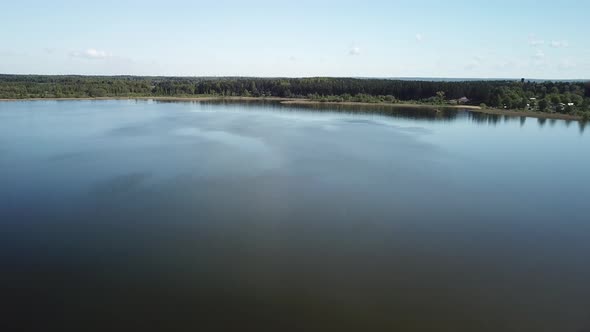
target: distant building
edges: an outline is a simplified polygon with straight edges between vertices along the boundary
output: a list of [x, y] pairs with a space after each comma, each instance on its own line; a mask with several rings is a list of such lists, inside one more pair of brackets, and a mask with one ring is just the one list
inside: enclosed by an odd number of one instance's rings
[[466, 97], [465, 96], [460, 98], [456, 101], [460, 104], [465, 104], [469, 102], [470, 100]]
[[553, 110], [555, 112], [563, 112], [565, 110], [566, 104], [562, 103], [559, 103], [554, 105]]

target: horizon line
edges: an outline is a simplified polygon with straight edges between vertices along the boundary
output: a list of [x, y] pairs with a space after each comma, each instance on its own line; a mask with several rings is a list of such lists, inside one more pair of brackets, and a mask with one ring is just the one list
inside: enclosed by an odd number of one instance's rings
[[522, 77], [518, 78], [514, 77], [458, 77], [434, 76], [430, 77], [422, 76], [339, 76], [324, 76], [320, 75], [300, 76], [263, 76], [241, 75], [146, 75], [124, 74], [76, 74], [72, 73], [68, 74], [39, 74], [29, 73], [25, 74], [19, 73], [0, 73], [0, 76], [61, 76], [65, 77], [69, 76], [90, 77], [135, 77], [158, 78], [249, 78], [272, 79], [293, 79], [316, 78], [337, 78], [360, 79], [404, 80], [427, 81], [443, 81], [447, 80], [458, 81], [519, 81], [524, 78], [527, 81], [535, 81], [540, 82], [545, 81], [590, 82], [590, 78], [583, 79], [579, 78], [530, 78]]

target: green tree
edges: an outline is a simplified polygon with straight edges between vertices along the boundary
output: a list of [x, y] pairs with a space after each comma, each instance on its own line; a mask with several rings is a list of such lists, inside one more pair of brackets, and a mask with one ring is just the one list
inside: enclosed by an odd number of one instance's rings
[[445, 97], [445, 92], [443, 91], [437, 91], [436, 93], [436, 97], [438, 101], [438, 103], [442, 104], [443, 103], [444, 103], [446, 96]]
[[548, 107], [548, 103], [546, 99], [542, 99], [538, 102], [539, 110], [542, 111], [546, 111]]
[[583, 104], [584, 100], [582, 96], [577, 94], [572, 94], [570, 97], [570, 101], [576, 106], [581, 106]]
[[561, 103], [561, 97], [557, 94], [553, 94], [550, 96], [550, 100], [553, 105], [556, 105]]

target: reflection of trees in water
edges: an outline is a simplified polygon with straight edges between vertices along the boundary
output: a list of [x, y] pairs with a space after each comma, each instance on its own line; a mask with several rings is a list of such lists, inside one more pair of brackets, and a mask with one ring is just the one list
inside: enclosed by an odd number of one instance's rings
[[[307, 104], [283, 104], [279, 101], [273, 100], [203, 100], [199, 101], [193, 100], [153, 100], [157, 103], [176, 103], [180, 102], [197, 103], [204, 105], [219, 105], [234, 106], [239, 105], [245, 108], [255, 108], [262, 105], [275, 111], [288, 112], [292, 111], [336, 113], [353, 114], [374, 114], [392, 117], [396, 117], [432, 121], [451, 121], [455, 120], [464, 114], [470, 120], [479, 124], [496, 125], [501, 121], [508, 123], [514, 121], [519, 121], [521, 127], [525, 125], [527, 118], [526, 116], [514, 117], [516, 116], [492, 114], [476, 112], [454, 108], [406, 107], [393, 104], [389, 105], [358, 105], [313, 103]], [[544, 118], [537, 118], [538, 127], [544, 127], [548, 119]], [[580, 133], [584, 132], [587, 122], [581, 121], [577, 121], [579, 126]], [[558, 119], [549, 119], [549, 123], [552, 127], [557, 123]], [[571, 124], [573, 120], [563, 120], [568, 128]]]
[[201, 101], [201, 103], [211, 105], [234, 105], [238, 104], [253, 107], [261, 105], [272, 108], [275, 111], [282, 111], [287, 112], [291, 111], [337, 113], [350, 114], [373, 114], [394, 117], [435, 121], [450, 121], [456, 119], [459, 113], [459, 109], [449, 108], [411, 107], [398, 106], [394, 105], [357, 105], [335, 104], [310, 103], [308, 104], [283, 104], [279, 101], [263, 101], [259, 100], [249, 101], [235, 100], [237, 101], [225, 100], [215, 100], [211, 101]]
[[167, 104], [172, 103], [185, 103], [207, 105], [224, 105], [228, 106], [233, 105], [242, 105], [250, 107], [258, 106], [262, 105], [269, 106], [276, 106], [281, 104], [276, 101], [272, 100], [247, 100], [215, 99], [210, 100], [182, 99], [155, 99], [154, 102], [157, 103]]
[[326, 112], [334, 112], [350, 114], [375, 114], [392, 117], [398, 117], [410, 119], [415, 119], [431, 121], [451, 121], [457, 118], [458, 113], [459, 113], [457, 109], [442, 108], [438, 109], [434, 108], [411, 107], [380, 105], [345, 105], [331, 104], [327, 105], [319, 104], [302, 104], [298, 105], [288, 105], [299, 110], [304, 110]]
[[[495, 114], [491, 114], [475, 112], [468, 112], [469, 119], [474, 122], [480, 124], [482, 124], [497, 125], [499, 121], [503, 118], [503, 116]], [[510, 121], [510, 119], [504, 119], [505, 123], [506, 122]]]
[[[483, 124], [496, 125], [503, 119], [504, 122], [519, 121], [522, 128], [525, 125], [527, 118], [526, 116], [521, 116], [517, 117], [508, 115], [502, 115], [473, 112], [467, 111], [468, 116], [470, 120], [479, 124]], [[544, 127], [547, 121], [552, 128], [559, 121], [563, 121], [568, 128], [574, 120], [561, 120], [557, 119], [537, 118], [537, 122], [539, 127]], [[580, 132], [583, 133], [585, 129], [587, 122], [581, 121], [574, 121], [579, 123]]]

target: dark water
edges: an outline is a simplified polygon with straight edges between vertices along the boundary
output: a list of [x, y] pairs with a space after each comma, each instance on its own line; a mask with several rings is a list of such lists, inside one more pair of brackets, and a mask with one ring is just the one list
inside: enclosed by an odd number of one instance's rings
[[54, 327], [79, 330], [246, 331], [587, 331], [590, 327], [590, 136], [579, 123], [479, 115], [461, 111], [428, 111], [377, 109], [377, 114], [356, 108], [297, 108], [268, 104], [162, 103], [147, 101], [0, 102], [0, 318], [1, 330], [48, 330]]

